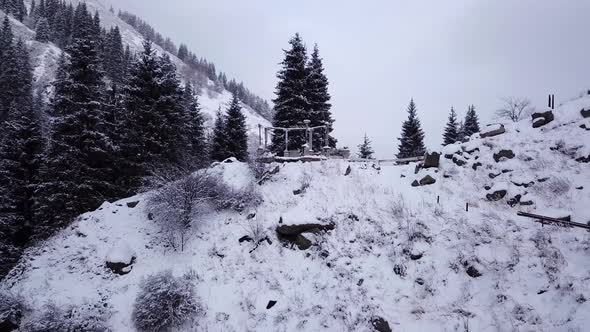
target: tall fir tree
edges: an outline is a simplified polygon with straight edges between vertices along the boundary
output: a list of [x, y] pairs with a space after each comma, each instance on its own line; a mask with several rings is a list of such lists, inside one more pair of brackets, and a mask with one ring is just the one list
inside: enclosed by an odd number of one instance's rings
[[37, 213], [45, 232], [49, 233], [56, 228], [64, 226], [80, 213], [97, 208], [102, 202], [118, 197], [119, 192], [114, 184], [114, 163], [105, 128], [103, 110], [105, 91], [100, 63], [92, 33], [91, 16], [88, 12], [85, 4], [80, 4], [76, 10], [76, 18], [79, 23], [72, 44], [67, 50], [70, 56], [69, 61], [62, 57], [55, 84], [55, 94], [51, 107], [52, 123], [48, 146], [44, 155], [44, 162], [40, 172], [42, 182], [38, 189]]
[[456, 142], [460, 139], [459, 126], [456, 113], [452, 106], [451, 109], [446, 126], [444, 131], [443, 138], [443, 145], [447, 145], [452, 144]]
[[425, 154], [426, 150], [424, 144], [424, 133], [417, 115], [416, 106], [412, 98], [408, 107], [408, 119], [403, 123], [402, 128], [401, 137], [399, 138], [400, 144], [399, 143], [397, 158], [401, 159], [422, 156]]
[[243, 114], [238, 97], [234, 94], [226, 116], [224, 131], [227, 151], [230, 156], [234, 157], [240, 161], [246, 161], [248, 158], [248, 138], [245, 115]]
[[220, 109], [216, 112], [216, 117], [213, 129], [212, 136], [210, 140], [210, 157], [212, 161], [222, 161], [230, 156], [227, 149], [226, 129], [225, 131], [226, 123], [226, 118]]
[[[276, 88], [275, 108], [275, 112], [273, 120], [273, 126], [282, 128], [299, 127], [304, 127], [303, 121], [308, 119], [308, 115], [309, 104], [306, 96], [307, 72], [306, 68], [307, 60], [307, 56], [306, 49], [300, 36], [297, 33], [289, 42], [292, 48], [284, 51], [285, 57], [281, 64], [283, 68], [277, 73], [278, 82]], [[306, 141], [304, 131], [289, 132], [289, 141], [288, 150], [299, 149]], [[272, 138], [271, 150], [280, 155], [285, 149], [285, 133], [281, 131], [276, 131]]]
[[[308, 117], [311, 121], [310, 126], [312, 127], [326, 125], [330, 134], [333, 130], [333, 125], [334, 121], [330, 111], [331, 107], [330, 100], [330, 95], [328, 91], [328, 80], [324, 73], [323, 63], [319, 55], [319, 50], [316, 43], [306, 68], [306, 98], [309, 105]], [[313, 150], [317, 151], [321, 151], [324, 146], [336, 147], [336, 138], [327, 135], [323, 131], [316, 130], [313, 134]], [[328, 142], [325, 142], [326, 135], [328, 138]]]
[[49, 24], [46, 18], [40, 18], [37, 22], [36, 26], [36, 30], [35, 39], [36, 40], [40, 42], [45, 43], [49, 42], [51, 39], [51, 35]]
[[374, 150], [372, 149], [371, 142], [366, 134], [364, 136], [363, 143], [359, 145], [358, 146], [359, 152], [358, 150], [357, 156], [362, 159], [373, 159]]
[[468, 108], [464, 123], [464, 130], [463, 135], [466, 136], [470, 136], [480, 131], [479, 122], [477, 114], [475, 110], [475, 106], [471, 104]]
[[9, 114], [9, 109], [14, 102], [18, 104], [19, 90], [19, 85], [14, 83], [20, 81], [19, 72], [18, 57], [11, 26], [8, 16], [5, 16], [0, 33], [0, 123], [6, 120]]
[[192, 84], [189, 82], [185, 85], [183, 97], [183, 103], [185, 118], [183, 121], [185, 124], [186, 150], [188, 166], [189, 170], [193, 171], [204, 166], [209, 158], [206, 154], [205, 133], [204, 120], [200, 110], [197, 98], [193, 90]]

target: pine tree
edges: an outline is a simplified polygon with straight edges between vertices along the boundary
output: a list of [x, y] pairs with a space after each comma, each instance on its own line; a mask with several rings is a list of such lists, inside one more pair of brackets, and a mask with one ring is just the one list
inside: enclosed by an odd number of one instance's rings
[[424, 144], [424, 132], [422, 131], [420, 122], [417, 116], [417, 111], [415, 103], [412, 98], [408, 107], [408, 119], [403, 123], [401, 136], [399, 139], [400, 143], [397, 158], [399, 159], [423, 156], [426, 150]]
[[187, 140], [186, 147], [186, 152], [189, 156], [185, 159], [189, 162], [189, 170], [195, 170], [205, 165], [208, 158], [205, 152], [205, 136], [204, 119], [200, 112], [198, 101], [194, 93], [192, 86], [189, 81], [185, 86], [183, 97], [185, 117], [185, 136]]
[[[307, 70], [306, 69], [307, 59], [306, 50], [300, 37], [297, 33], [289, 42], [291, 49], [285, 51], [285, 58], [281, 64], [282, 68], [277, 75], [279, 81], [276, 86], [275, 111], [273, 122], [274, 127], [288, 128], [293, 127], [304, 127], [303, 121], [308, 119], [308, 115], [309, 105], [306, 96]], [[289, 132], [289, 141], [288, 150], [299, 149], [306, 141], [304, 131]], [[285, 149], [285, 133], [277, 131], [273, 134], [271, 149], [274, 153], [281, 154]]]
[[44, 155], [44, 164], [41, 168], [40, 174], [42, 182], [38, 191], [37, 213], [45, 231], [49, 233], [54, 229], [65, 225], [82, 212], [95, 209], [104, 201], [118, 197], [120, 193], [114, 184], [114, 168], [112, 154], [105, 128], [103, 107], [105, 91], [100, 63], [92, 34], [91, 17], [84, 4], [80, 4], [76, 11], [78, 25], [72, 45], [67, 50], [71, 58], [67, 62], [63, 56], [60, 62], [60, 67], [54, 84], [55, 94], [51, 107], [52, 124], [48, 147]]
[[[306, 99], [309, 104], [308, 117], [311, 121], [310, 126], [312, 127], [326, 125], [328, 128], [328, 133], [332, 133], [334, 120], [331, 115], [330, 109], [332, 105], [329, 103], [330, 97], [328, 90], [328, 80], [324, 73], [322, 61], [319, 55], [319, 50], [316, 43], [309, 62], [306, 68]], [[329, 135], [328, 142], [325, 142], [325, 132], [316, 130], [313, 135], [313, 150], [317, 151], [321, 151], [324, 146], [336, 147], [336, 139]]]
[[226, 118], [224, 114], [223, 115], [220, 108], [217, 112], [212, 135], [210, 142], [210, 156], [212, 161], [222, 161], [229, 157], [227, 150], [226, 129], [225, 131], [226, 123]]
[[111, 78], [112, 82], [117, 85], [122, 85], [124, 81], [126, 71], [125, 68], [125, 56], [123, 46], [122, 38], [118, 27], [113, 27], [107, 35], [105, 54], [104, 63], [105, 70], [108, 77]]
[[464, 125], [464, 136], [470, 136], [480, 131], [479, 122], [477, 114], [475, 110], [475, 107], [476, 106], [473, 105], [469, 106], [468, 111], [465, 118]]
[[18, 106], [19, 86], [14, 83], [20, 81], [19, 72], [19, 65], [15, 46], [13, 42], [13, 35], [9, 20], [6, 15], [0, 33], [0, 123], [7, 119], [10, 106], [16, 102]]
[[443, 136], [443, 145], [447, 145], [452, 144], [456, 142], [460, 139], [460, 134], [457, 119], [456, 112], [452, 106], [445, 129]]
[[51, 38], [50, 33], [50, 29], [49, 24], [46, 18], [42, 18], [38, 20], [36, 27], [36, 31], [35, 40], [36, 40], [40, 42], [45, 43], [49, 42]]
[[224, 131], [225, 140], [228, 154], [234, 157], [240, 161], [246, 161], [248, 158], [248, 137], [246, 123], [246, 119], [241, 109], [240, 102], [237, 96], [235, 94], [233, 97], [226, 116]]
[[371, 142], [368, 138], [366, 134], [364, 136], [363, 143], [359, 145], [358, 146], [359, 151], [357, 155], [358, 155], [359, 158], [364, 159], [373, 159], [372, 154], [373, 156], [374, 152], [371, 146]]
[[188, 57], [188, 49], [186, 45], [184, 44], [180, 44], [180, 47], [179, 47], [177, 56], [180, 60], [185, 61]]

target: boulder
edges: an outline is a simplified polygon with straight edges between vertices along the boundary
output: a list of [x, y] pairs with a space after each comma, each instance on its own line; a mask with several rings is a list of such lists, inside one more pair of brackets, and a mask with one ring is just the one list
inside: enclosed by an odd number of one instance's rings
[[458, 166], [462, 166], [466, 164], [466, 162], [464, 158], [456, 154], [454, 156], [453, 154], [452, 161]]
[[480, 137], [483, 138], [496, 136], [502, 134], [506, 132], [505, 128], [503, 124], [497, 124], [495, 125], [489, 125], [484, 128], [480, 133]]
[[580, 112], [583, 118], [590, 118], [590, 108], [589, 110], [585, 110], [583, 108]]
[[493, 179], [498, 176], [502, 174], [503, 173], [496, 173], [498, 174], [490, 173], [488, 175], [490, 179]]
[[134, 263], [136, 259], [135, 255], [132, 249], [125, 243], [121, 242], [110, 249], [107, 254], [106, 259], [106, 267], [112, 270], [112, 272], [119, 275], [123, 275], [128, 274], [131, 270]]
[[419, 183], [418, 180], [414, 180], [411, 185], [413, 187], [417, 187], [421, 185]]
[[486, 196], [486, 198], [490, 201], [497, 201], [505, 197], [507, 193], [507, 190], [501, 189], [502, 190], [497, 190], [492, 193], [488, 193]]
[[483, 166], [482, 163], [478, 162], [474, 163], [472, 166], [473, 170], [477, 170], [477, 168]]
[[375, 318], [371, 319], [371, 324], [375, 330], [375, 331], [380, 332], [392, 332], [392, 330], [387, 321], [381, 317], [373, 317]]
[[267, 305], [266, 308], [267, 310], [272, 308], [272, 307], [278, 302], [274, 300], [270, 300]]
[[475, 278], [482, 276], [481, 272], [478, 271], [474, 266], [470, 265], [466, 268], [466, 272], [470, 277]]
[[437, 181], [434, 178], [429, 175], [424, 176], [419, 182], [419, 183], [421, 186], [433, 184]]
[[554, 116], [552, 111], [549, 111], [545, 112], [532, 113], [533, 128], [538, 128], [547, 124], [554, 120]]
[[139, 201], [131, 201], [133, 202], [128, 202], [126, 203], [127, 207], [131, 208], [135, 208], [138, 205]]
[[493, 155], [493, 157], [496, 162], [498, 162], [504, 159], [511, 159], [515, 157], [515, 155], [513, 151], [509, 149], [503, 149]]
[[439, 167], [440, 157], [440, 153], [436, 152], [431, 152], [433, 153], [426, 153], [425, 158], [423, 165], [424, 168], [428, 168]]
[[312, 243], [311, 241], [302, 235], [302, 233], [318, 233], [324, 231], [333, 230], [335, 226], [334, 224], [329, 224], [325, 225], [319, 224], [302, 224], [298, 225], [282, 225], [277, 227], [276, 230], [279, 239], [289, 242], [296, 245], [301, 250], [305, 250], [311, 247]]

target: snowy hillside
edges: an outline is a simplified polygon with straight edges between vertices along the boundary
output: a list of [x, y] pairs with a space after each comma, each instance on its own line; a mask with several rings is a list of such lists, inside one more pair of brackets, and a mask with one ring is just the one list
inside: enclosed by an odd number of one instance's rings
[[[581, 117], [580, 109], [590, 109], [590, 96], [584, 96], [555, 109], [555, 121], [534, 130], [529, 121], [507, 126], [504, 134], [481, 139], [476, 133], [470, 142], [446, 147], [439, 167], [415, 172], [415, 164], [403, 166], [364, 164], [333, 160], [311, 163], [278, 164], [278, 172], [256, 189], [264, 200], [258, 207], [241, 212], [208, 210], [198, 218], [202, 221], [183, 253], [166, 247], [159, 226], [148, 218], [147, 194], [104, 205], [99, 210], [83, 215], [79, 221], [38, 248], [30, 249], [2, 286], [25, 297], [37, 315], [49, 301], [64, 309], [69, 305], [101, 308], [114, 331], [133, 331], [132, 310], [142, 278], [169, 269], [178, 277], [190, 271], [203, 312], [192, 325], [180, 330], [231, 331], [369, 331], [387, 324], [393, 331], [585, 331], [590, 324], [590, 261], [590, 235], [586, 230], [542, 225], [516, 215], [517, 211], [534, 212], [584, 223], [590, 221], [590, 119]], [[208, 172], [222, 174], [226, 184], [242, 189], [255, 180], [248, 165], [235, 162], [214, 165]], [[298, 224], [317, 223], [314, 230], [295, 238], [278, 237], [277, 227], [283, 226], [281, 232], [295, 229], [284, 226]], [[133, 261], [128, 274], [118, 276], [105, 267], [106, 256], [116, 256], [119, 261]], [[412, 187], [412, 182], [428, 175], [436, 180], [435, 184]], [[269, 238], [256, 247], [252, 242], [238, 240], [247, 235]]]
[[[47, 89], [54, 78], [61, 50], [52, 43], [41, 43], [34, 41], [35, 32], [16, 20], [11, 19], [15, 35], [24, 39], [31, 50], [32, 64], [34, 71], [34, 83], [35, 89], [43, 88]], [[110, 12], [108, 7], [99, 0], [87, 0], [83, 1], [73, 0], [71, 2], [75, 5], [81, 2], [85, 2], [91, 12], [98, 11], [103, 26], [108, 29], [114, 25], [119, 26], [124, 45], [128, 44], [132, 52], [141, 52], [143, 39], [135, 29], [118, 18], [116, 14]], [[212, 127], [215, 115], [220, 106], [224, 111], [231, 100], [231, 95], [227, 90], [217, 93], [213, 88], [214, 83], [207, 79], [207, 87], [200, 90], [199, 99], [201, 109], [206, 119], [206, 127]], [[258, 124], [269, 125], [268, 120], [246, 105], [242, 105], [252, 135], [258, 134]], [[179, 76], [183, 82], [197, 80], [197, 73], [172, 54], [168, 53], [178, 70]], [[165, 52], [160, 46], [154, 45], [155, 50], [160, 53]], [[25, 1], [26, 5], [30, 7], [30, 1]], [[0, 11], [2, 18], [4, 13]]]

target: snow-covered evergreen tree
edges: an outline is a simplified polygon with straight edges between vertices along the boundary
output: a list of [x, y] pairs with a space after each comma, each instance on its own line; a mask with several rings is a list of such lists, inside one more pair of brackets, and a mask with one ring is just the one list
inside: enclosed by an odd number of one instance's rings
[[401, 136], [399, 139], [400, 142], [398, 150], [397, 158], [401, 159], [404, 158], [423, 156], [426, 150], [424, 144], [424, 133], [417, 115], [416, 106], [412, 98], [408, 107], [408, 119], [403, 123], [402, 128]]
[[[303, 120], [308, 119], [309, 115], [308, 111], [309, 105], [306, 95], [307, 73], [306, 67], [307, 61], [306, 49], [300, 36], [297, 33], [289, 42], [291, 49], [285, 51], [285, 57], [282, 63], [282, 67], [277, 76], [279, 80], [276, 87], [275, 109], [275, 113], [272, 126], [286, 128], [293, 127], [304, 126]], [[304, 131], [289, 132], [289, 144], [288, 149], [299, 149], [306, 142]], [[281, 154], [285, 149], [285, 133], [278, 131], [273, 134], [271, 149], [274, 153]]]
[[36, 40], [43, 43], [49, 42], [51, 40], [49, 23], [48, 22], [46, 18], [43, 18], [39, 19], [36, 25], [36, 29], [35, 40]]
[[446, 126], [444, 131], [443, 138], [443, 145], [453, 144], [459, 140], [460, 136], [456, 113], [452, 106], [451, 109]]
[[363, 143], [357, 146], [359, 150], [357, 154], [359, 158], [366, 159], [373, 159], [374, 150], [372, 149], [371, 142], [366, 134], [364, 136]]
[[466, 136], [470, 136], [480, 131], [479, 122], [477, 114], [475, 110], [475, 106], [471, 105], [468, 109], [465, 119], [464, 124], [464, 130], [463, 135]]
[[55, 94], [51, 107], [52, 123], [48, 146], [44, 155], [44, 162], [40, 172], [42, 182], [38, 190], [37, 213], [45, 231], [50, 232], [54, 229], [65, 225], [80, 213], [97, 208], [103, 201], [119, 197], [119, 192], [115, 184], [113, 152], [105, 129], [104, 101], [105, 93], [103, 73], [100, 69], [100, 62], [92, 35], [91, 17], [84, 4], [80, 4], [76, 11], [77, 20], [87, 24], [79, 24], [72, 44], [67, 50], [70, 56], [69, 61], [62, 58], [59, 71], [54, 85]]
[[190, 82], [185, 85], [183, 97], [183, 105], [185, 114], [185, 118], [184, 122], [185, 126], [186, 146], [186, 152], [187, 156], [186, 161], [189, 163], [188, 168], [191, 170], [195, 170], [200, 167], [205, 165], [208, 158], [206, 154], [204, 120], [199, 108], [198, 101], [191, 85]]
[[[309, 104], [308, 117], [311, 121], [310, 125], [311, 127], [327, 125], [329, 134], [333, 131], [333, 126], [334, 120], [330, 112], [331, 104], [329, 103], [330, 97], [328, 90], [328, 80], [324, 73], [323, 63], [319, 55], [319, 50], [316, 43], [306, 68], [307, 72], [306, 83], [306, 98]], [[326, 133], [320, 130], [315, 130], [313, 136], [313, 151], [322, 151], [322, 148], [327, 145], [334, 148], [336, 144], [336, 139], [329, 135], [328, 142], [325, 142]]]
[[210, 142], [210, 148], [209, 146], [211, 160], [216, 161], [221, 161], [229, 157], [229, 154], [227, 150], [226, 129], [225, 131], [226, 121], [226, 116], [222, 112], [220, 108], [217, 112], [212, 135]]
[[[19, 86], [15, 83], [20, 81], [19, 63], [17, 51], [13, 40], [14, 38], [8, 16], [5, 16], [0, 33], [0, 123], [7, 119], [8, 115], [9, 109], [14, 102], [18, 104], [19, 90]], [[1, 138], [2, 133], [0, 133]]]
[[226, 115], [224, 133], [228, 155], [234, 157], [240, 161], [246, 161], [248, 158], [248, 138], [246, 124], [246, 119], [242, 111], [238, 97], [234, 95]]

